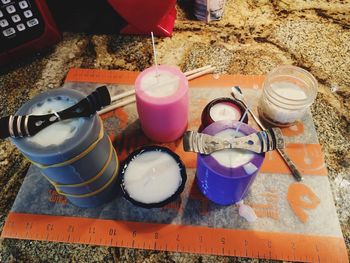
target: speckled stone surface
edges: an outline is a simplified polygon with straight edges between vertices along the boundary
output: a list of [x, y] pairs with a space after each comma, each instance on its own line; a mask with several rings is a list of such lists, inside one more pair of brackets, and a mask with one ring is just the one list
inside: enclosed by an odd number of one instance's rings
[[[329, 177], [342, 230], [349, 252], [350, 246], [350, 6], [350, 1], [343, 0], [337, 1], [317, 0], [313, 1], [297, 0], [271, 1], [263, 0], [227, 1], [223, 19], [217, 22], [206, 24], [194, 20], [191, 14], [191, 1], [182, 0], [177, 4], [178, 14], [173, 37], [156, 40], [159, 63], [178, 65], [184, 71], [211, 63], [217, 67], [217, 74], [265, 74], [279, 64], [290, 64], [302, 67], [308, 70], [316, 77], [320, 84], [318, 96], [312, 108], [312, 112], [319, 140], [322, 146], [329, 172]], [[29, 57], [19, 64], [0, 70], [0, 116], [12, 113], [27, 100], [41, 92], [61, 85], [69, 68], [74, 67], [132, 70], [143, 70], [152, 64], [151, 40], [147, 37], [110, 35], [89, 35], [73, 33], [64, 33], [63, 41], [44, 53]], [[0, 262], [178, 262], [263, 262], [267, 260], [260, 260], [136, 250], [131, 249], [99, 247], [28, 241], [8, 240], [0, 240]], [[0, 141], [0, 231], [20, 187], [29, 164], [8, 141]]]

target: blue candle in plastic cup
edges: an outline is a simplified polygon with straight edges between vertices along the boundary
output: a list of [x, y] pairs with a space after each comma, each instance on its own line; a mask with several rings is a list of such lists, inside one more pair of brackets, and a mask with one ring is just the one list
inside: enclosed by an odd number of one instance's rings
[[[245, 150], [235, 149], [228, 149], [215, 152], [209, 155], [198, 154], [197, 163], [197, 170], [196, 174], [197, 184], [201, 192], [210, 200], [221, 205], [228, 205], [233, 204], [243, 199], [247, 194], [249, 187], [253, 182], [263, 162], [265, 155], [264, 153], [256, 153]], [[240, 123], [239, 134], [236, 134], [236, 128], [239, 122], [235, 121], [220, 121], [210, 124], [201, 132], [210, 135], [225, 138], [233, 138], [237, 136], [245, 136], [256, 132], [256, 130], [244, 123]]]
[[[85, 207], [91, 207], [100, 205], [110, 200], [116, 191], [116, 186], [119, 163], [114, 149], [107, 134], [104, 133], [102, 122], [98, 115], [96, 114], [90, 117], [75, 118], [58, 122], [44, 129], [32, 137], [19, 138], [11, 139], [18, 149], [35, 165], [40, 169], [42, 173], [56, 189], [58, 193], [65, 195], [70, 202], [78, 206]], [[40, 94], [25, 104], [18, 110], [17, 115], [38, 115], [61, 111], [75, 104], [85, 97], [84, 95], [79, 92], [69, 89], [56, 89]]]

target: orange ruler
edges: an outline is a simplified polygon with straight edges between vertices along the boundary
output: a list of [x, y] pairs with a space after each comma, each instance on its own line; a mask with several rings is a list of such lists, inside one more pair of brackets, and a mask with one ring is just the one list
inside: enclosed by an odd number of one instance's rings
[[272, 259], [306, 262], [347, 262], [347, 254], [343, 239], [339, 238], [281, 233], [255, 231], [204, 227], [185, 225], [161, 224], [155, 224], [140, 222], [134, 222], [57, 216], [10, 213], [6, 221], [2, 235], [3, 238], [10, 238], [25, 239], [96, 245], [121, 247], [192, 253]]

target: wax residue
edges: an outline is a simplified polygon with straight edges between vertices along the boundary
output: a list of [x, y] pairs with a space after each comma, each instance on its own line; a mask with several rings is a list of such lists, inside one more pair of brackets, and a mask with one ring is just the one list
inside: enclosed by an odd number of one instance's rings
[[[212, 157], [223, 166], [231, 168], [235, 168], [244, 164], [250, 161], [254, 156], [255, 155], [251, 152], [246, 150], [236, 149], [227, 149], [223, 150], [217, 151], [211, 154]], [[220, 132], [215, 135], [217, 137], [225, 139], [232, 139], [238, 137], [244, 136], [244, 134], [240, 132], [237, 132], [233, 129], [227, 129], [225, 130]]]
[[256, 221], [257, 217], [253, 208], [249, 206], [244, 204], [242, 199], [241, 201], [236, 204], [239, 206], [239, 215], [244, 218], [249, 222], [253, 222]]
[[230, 104], [223, 102], [222, 103], [218, 103], [214, 105], [210, 108], [210, 116], [214, 121], [227, 120], [239, 120], [240, 116], [240, 113], [236, 107], [230, 105]]
[[[58, 145], [62, 144], [66, 140], [72, 138], [75, 134], [81, 121], [80, 118], [76, 118], [55, 123], [42, 130], [34, 136], [24, 138], [29, 142], [34, 143], [42, 147], [46, 147], [52, 145]], [[35, 115], [42, 115], [60, 111], [65, 109], [73, 105], [77, 102], [65, 96], [57, 96], [53, 97], [50, 97], [33, 105], [29, 110], [28, 114]]]
[[173, 195], [180, 185], [182, 180], [179, 166], [172, 156], [164, 152], [156, 151], [151, 151], [149, 152], [145, 152], [137, 156], [129, 163], [124, 175], [124, 187], [131, 198], [137, 201], [148, 204], [151, 203], [158, 203], [165, 200]]
[[245, 171], [248, 175], [251, 175], [257, 171], [258, 169], [253, 163], [249, 162], [250, 163], [245, 164], [243, 167]]
[[156, 71], [152, 71], [145, 75], [141, 80], [141, 88], [148, 96], [157, 97], [164, 97], [173, 95], [178, 89], [179, 88], [180, 80], [178, 76], [171, 73], [172, 72], [163, 71], [159, 69], [158, 72], [158, 76]]
[[307, 96], [304, 90], [298, 86], [292, 83], [286, 82], [275, 82], [277, 83], [272, 83], [271, 86], [272, 90], [282, 97], [294, 100], [303, 100], [307, 98]]

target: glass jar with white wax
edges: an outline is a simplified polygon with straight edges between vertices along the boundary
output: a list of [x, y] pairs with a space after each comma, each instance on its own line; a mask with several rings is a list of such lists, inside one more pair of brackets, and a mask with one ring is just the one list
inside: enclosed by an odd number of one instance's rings
[[[31, 137], [15, 138], [10, 139], [12, 142], [46, 179], [42, 181], [43, 186], [54, 187], [58, 194], [65, 196], [72, 204], [81, 207], [95, 207], [103, 204], [111, 200], [115, 196], [119, 163], [115, 150], [108, 136], [104, 131], [102, 121], [96, 113], [89, 117], [74, 118], [60, 121], [52, 124]], [[84, 98], [84, 94], [71, 89], [60, 88], [47, 91], [38, 95], [26, 103], [17, 111], [16, 115], [22, 116], [27, 115], [43, 115], [56, 112], [57, 113], [74, 105]], [[47, 191], [39, 193], [45, 196], [49, 195]]]
[[292, 125], [303, 117], [309, 107], [314, 101], [316, 97], [318, 85], [316, 80], [312, 74], [301, 68], [287, 65], [283, 65], [276, 68], [267, 74], [266, 78], [263, 84], [263, 90], [258, 107], [259, 116], [268, 123], [274, 126], [287, 127]]

